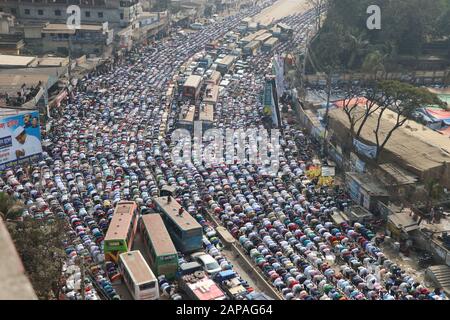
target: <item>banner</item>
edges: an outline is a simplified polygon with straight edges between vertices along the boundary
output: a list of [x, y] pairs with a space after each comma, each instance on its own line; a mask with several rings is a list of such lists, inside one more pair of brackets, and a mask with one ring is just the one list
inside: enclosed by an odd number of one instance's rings
[[334, 177], [335, 175], [335, 167], [329, 166], [323, 166], [322, 169], [322, 174], [320, 174], [324, 177]]
[[8, 168], [28, 162], [33, 162], [40, 159], [42, 151], [40, 127], [39, 115], [38, 111], [29, 112], [0, 118], [0, 170], [4, 170]]
[[273, 124], [277, 126], [279, 126], [280, 125], [277, 113], [276, 107], [276, 103], [274, 97], [273, 85], [272, 80], [267, 80], [264, 87], [263, 98], [263, 114], [266, 116], [271, 116]]
[[375, 146], [370, 146], [365, 144], [361, 142], [354, 138], [353, 143], [357, 151], [361, 154], [365, 155], [366, 157], [374, 159], [376, 157], [377, 151], [377, 147]]
[[276, 86], [278, 95], [280, 98], [285, 90], [284, 67], [284, 60], [280, 55], [276, 54], [275, 55], [273, 59], [273, 73], [275, 76]]

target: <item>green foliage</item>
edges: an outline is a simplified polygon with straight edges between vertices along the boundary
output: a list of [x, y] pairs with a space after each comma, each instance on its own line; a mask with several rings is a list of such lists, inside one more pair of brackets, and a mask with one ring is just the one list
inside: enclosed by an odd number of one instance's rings
[[39, 299], [50, 299], [54, 297], [58, 298], [61, 287], [61, 283], [62, 267], [66, 257], [63, 244], [65, 238], [64, 227], [66, 222], [59, 220], [47, 221], [37, 220], [30, 218], [26, 218], [23, 222], [8, 223], [8, 228], [33, 287]]
[[5, 193], [0, 193], [0, 216], [5, 220], [15, 220], [21, 216], [23, 210], [23, 206], [7, 194]]
[[[379, 111], [377, 117], [377, 125], [374, 132], [377, 148], [377, 154], [376, 159], [377, 161], [386, 144], [390, 139], [395, 131], [406, 123], [407, 120], [412, 118], [413, 113], [419, 108], [431, 104], [443, 105], [444, 103], [439, 99], [437, 95], [424, 88], [419, 88], [407, 83], [391, 80], [377, 82], [375, 90], [376, 94], [373, 98], [379, 107]], [[385, 111], [389, 109], [393, 111], [397, 114], [395, 123], [385, 132], [381, 125]]]
[[[450, 35], [450, 0], [330, 0], [330, 6], [324, 24], [312, 45], [317, 61], [321, 61], [321, 65], [339, 65], [344, 68], [353, 70], [363, 68], [368, 69], [367, 61], [373, 59], [367, 57], [377, 51], [383, 58], [383, 65], [386, 59], [395, 60], [399, 55], [419, 56], [422, 52], [423, 45], [428, 41]], [[378, 5], [381, 9], [381, 30], [367, 30], [366, 21], [369, 16], [366, 12], [369, 5]], [[379, 58], [376, 64], [380, 64]]]

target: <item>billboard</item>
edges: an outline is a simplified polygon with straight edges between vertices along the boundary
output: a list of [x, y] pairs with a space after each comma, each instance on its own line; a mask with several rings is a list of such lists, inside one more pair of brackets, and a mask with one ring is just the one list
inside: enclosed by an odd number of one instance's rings
[[0, 117], [0, 170], [2, 170], [29, 162], [35, 161], [40, 158], [42, 151], [40, 127], [39, 114], [38, 110], [14, 115], [4, 116]]
[[272, 122], [276, 127], [280, 127], [281, 123], [280, 121], [281, 119], [278, 107], [278, 99], [276, 91], [275, 83], [275, 79], [268, 79], [265, 84], [263, 94], [263, 115], [272, 117]]
[[272, 68], [273, 66], [273, 68], [272, 72], [275, 77], [277, 92], [277, 93], [280, 98], [283, 94], [285, 90], [284, 68], [284, 58], [277, 54], [276, 53], [272, 61], [273, 63]]

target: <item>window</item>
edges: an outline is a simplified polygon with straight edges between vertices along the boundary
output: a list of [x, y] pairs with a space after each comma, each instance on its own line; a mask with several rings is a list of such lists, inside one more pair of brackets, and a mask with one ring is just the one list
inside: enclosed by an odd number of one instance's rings
[[98, 12], [98, 18], [103, 18], [104, 14], [103, 16], [103, 12]]
[[120, 13], [120, 19], [123, 20], [124, 18], [124, 14], [122, 13]]
[[55, 15], [56, 16], [61, 16], [61, 10], [56, 10], [54, 11]]
[[141, 291], [155, 288], [155, 281], [150, 282], [145, 284], [140, 285], [139, 288]]
[[45, 12], [41, 9], [38, 10], [38, 15], [43, 15], [44, 13]]
[[10, 8], [11, 14], [16, 15], [16, 13], [17, 13], [15, 8], [11, 8], [11, 10]]
[[24, 12], [24, 14], [29, 15], [30, 13], [30, 9], [25, 9]]
[[90, 11], [86, 11], [85, 13], [85, 17], [89, 18], [91, 16]]

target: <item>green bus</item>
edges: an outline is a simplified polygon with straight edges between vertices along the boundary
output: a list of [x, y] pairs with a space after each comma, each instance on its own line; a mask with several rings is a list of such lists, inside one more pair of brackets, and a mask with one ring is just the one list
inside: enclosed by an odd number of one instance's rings
[[122, 253], [130, 251], [137, 231], [138, 219], [138, 212], [136, 203], [132, 201], [122, 201], [117, 204], [105, 237], [103, 250], [104, 250], [105, 259], [109, 261], [118, 262], [119, 256]]
[[147, 252], [150, 258], [150, 263], [152, 268], [158, 276], [165, 275], [167, 279], [174, 279], [178, 268], [178, 255], [175, 247], [165, 226], [160, 214], [148, 214], [142, 216], [140, 228], [144, 241]]

